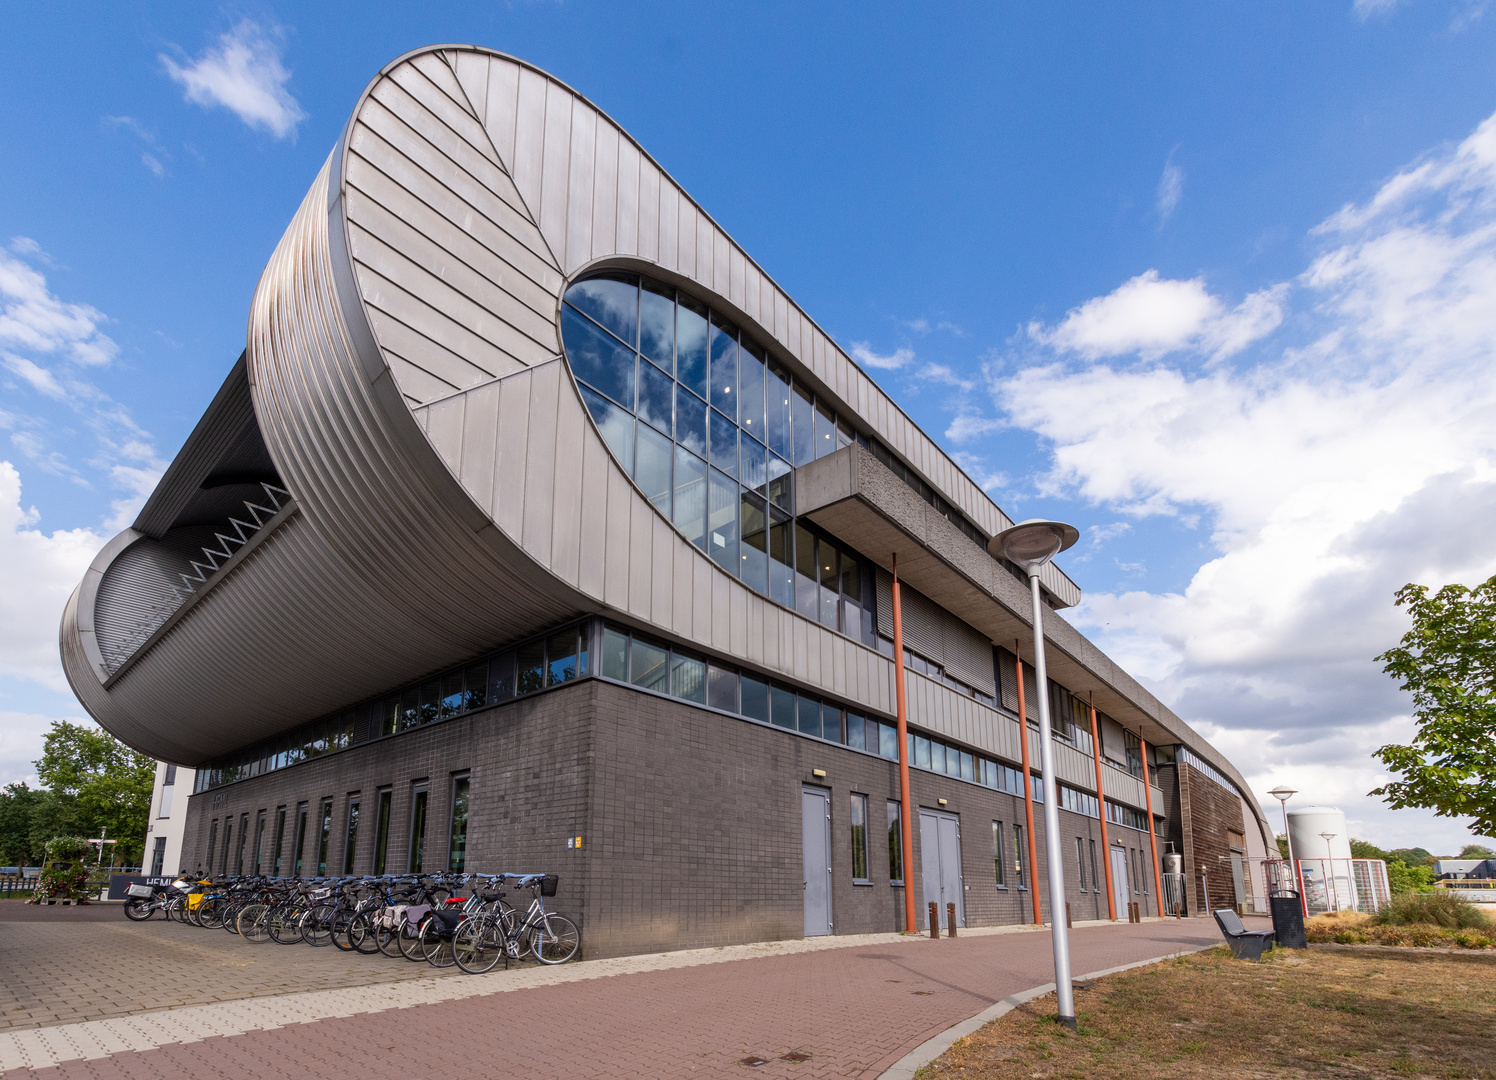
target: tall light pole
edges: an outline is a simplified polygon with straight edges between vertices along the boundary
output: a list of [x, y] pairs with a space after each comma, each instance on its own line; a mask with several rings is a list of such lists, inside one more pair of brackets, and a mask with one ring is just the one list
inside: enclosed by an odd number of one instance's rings
[[1338, 911], [1338, 891], [1335, 885], [1335, 876], [1333, 850], [1331, 846], [1331, 842], [1337, 834], [1330, 832], [1321, 832], [1321, 837], [1325, 840], [1327, 861], [1329, 866], [1329, 872], [1327, 876], [1330, 887], [1329, 891], [1331, 910]]
[[1290, 876], [1290, 880], [1294, 887], [1295, 891], [1302, 895], [1302, 889], [1298, 880], [1297, 869], [1294, 857], [1291, 833], [1286, 813], [1286, 803], [1288, 799], [1298, 793], [1296, 789], [1289, 788], [1284, 784], [1267, 793], [1279, 800], [1283, 813], [1285, 825], [1285, 837], [1288, 849], [1288, 857]]
[[[1077, 1027], [1065, 915], [1063, 869], [1046, 667], [1039, 574], [1046, 563], [1078, 541], [1078, 530], [1068, 524], [1033, 518], [1001, 532], [988, 543], [989, 553], [1006, 558], [1028, 572], [1031, 593], [1036, 682], [1039, 709], [1042, 779], [1044, 795], [1045, 850], [1058, 1012], [1058, 1019], [1073, 1031]], [[1028, 731], [1021, 731], [1019, 736], [1027, 741]]]

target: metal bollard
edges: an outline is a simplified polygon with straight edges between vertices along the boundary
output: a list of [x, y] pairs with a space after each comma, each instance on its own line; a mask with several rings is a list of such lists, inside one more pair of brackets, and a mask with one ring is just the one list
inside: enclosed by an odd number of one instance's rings
[[954, 939], [957, 935], [957, 930], [956, 907], [954, 903], [947, 903], [947, 936]]
[[932, 939], [939, 940], [939, 920], [937, 902], [931, 901], [928, 906], [929, 908], [929, 934]]

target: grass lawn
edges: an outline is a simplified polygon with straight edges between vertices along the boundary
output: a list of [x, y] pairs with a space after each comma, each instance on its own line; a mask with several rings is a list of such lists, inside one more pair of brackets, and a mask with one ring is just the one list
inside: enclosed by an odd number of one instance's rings
[[962, 1040], [918, 1075], [924, 1077], [999, 1078], [1170, 1078], [1387, 1077], [1496, 1078], [1496, 956], [1329, 950], [1277, 951], [1261, 963], [1236, 961], [1224, 947], [1102, 979], [1076, 994], [1079, 1031], [1072, 1034], [1053, 1021], [1053, 995], [1031, 1001]]

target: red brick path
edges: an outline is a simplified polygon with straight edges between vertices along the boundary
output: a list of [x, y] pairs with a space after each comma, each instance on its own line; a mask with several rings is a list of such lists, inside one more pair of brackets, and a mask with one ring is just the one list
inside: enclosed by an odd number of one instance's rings
[[[1016, 992], [1052, 979], [1049, 934], [1025, 933], [847, 948], [622, 975], [209, 1039], [38, 1070], [13, 1070], [5, 1079], [107, 1080], [272, 1077], [361, 1080], [475, 1077], [873, 1077], [925, 1040]], [[1072, 931], [1073, 968], [1078, 975], [1220, 941], [1213, 923], [1199, 920], [1081, 928]], [[779, 1056], [797, 1051], [811, 1056], [801, 1064], [782, 1061]], [[752, 1054], [769, 1062], [753, 1069], [737, 1063]]]

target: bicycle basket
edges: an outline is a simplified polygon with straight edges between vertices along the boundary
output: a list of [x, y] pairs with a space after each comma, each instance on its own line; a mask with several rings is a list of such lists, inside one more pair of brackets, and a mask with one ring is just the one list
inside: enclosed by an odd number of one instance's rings
[[553, 897], [557, 895], [559, 876], [555, 874], [545, 874], [542, 879], [541, 886], [541, 895], [545, 897]]
[[152, 899], [155, 894], [151, 886], [143, 884], [130, 884], [126, 891], [129, 897], [141, 899]]
[[317, 900], [324, 899], [330, 896], [332, 892], [332, 888], [325, 888], [313, 892], [310, 894], [311, 898]]

